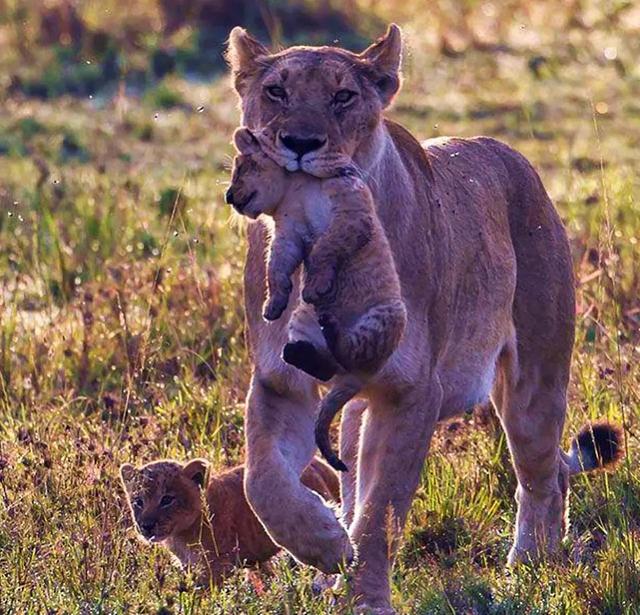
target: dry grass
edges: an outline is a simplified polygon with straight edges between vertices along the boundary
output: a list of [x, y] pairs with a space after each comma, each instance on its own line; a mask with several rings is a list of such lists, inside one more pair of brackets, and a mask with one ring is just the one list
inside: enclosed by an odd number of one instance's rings
[[[64, 98], [46, 102], [4, 93], [0, 107], [0, 536], [0, 613], [62, 612], [81, 613], [334, 613], [330, 598], [311, 595], [311, 572], [279, 560], [275, 579], [262, 590], [248, 585], [240, 573], [218, 594], [196, 591], [160, 550], [140, 546], [129, 525], [117, 480], [117, 465], [165, 456], [206, 456], [219, 468], [243, 458], [242, 406], [250, 372], [243, 331], [240, 277], [244, 251], [243, 227], [235, 224], [222, 200], [231, 133], [239, 118], [226, 80], [202, 85], [173, 76], [164, 80], [160, 95]], [[615, 474], [575, 478], [572, 487], [572, 523], [564, 554], [566, 562], [506, 573], [503, 567], [514, 520], [514, 481], [503, 436], [489, 413], [483, 411], [441, 427], [436, 437], [405, 535], [394, 577], [394, 599], [401, 613], [555, 614], [640, 613], [639, 547], [640, 486], [637, 408], [640, 385], [640, 183], [640, 74], [633, 11], [618, 3], [537, 3], [434, 3], [431, 13], [382, 1], [358, 4], [403, 24], [410, 37], [406, 85], [391, 115], [420, 136], [491, 134], [517, 147], [534, 162], [568, 226], [578, 281], [578, 329], [566, 435], [587, 420], [604, 417], [624, 424], [628, 457]]]

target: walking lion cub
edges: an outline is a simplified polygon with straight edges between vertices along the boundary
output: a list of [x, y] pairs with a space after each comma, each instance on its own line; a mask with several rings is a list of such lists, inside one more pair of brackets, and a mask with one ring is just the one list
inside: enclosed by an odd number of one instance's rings
[[289, 325], [289, 341], [283, 349], [283, 360], [320, 380], [327, 381], [335, 377], [331, 390], [322, 400], [315, 431], [317, 445], [321, 453], [335, 470], [346, 471], [347, 467], [330, 447], [329, 430], [332, 419], [347, 402], [361, 391], [368, 381], [384, 364], [398, 346], [406, 325], [406, 312], [390, 246], [375, 212], [372, 194], [347, 158], [340, 176], [320, 179], [301, 173], [290, 173], [278, 165], [265, 153], [273, 139], [267, 129], [255, 134], [246, 128], [238, 128], [233, 137], [239, 154], [234, 161], [232, 181], [225, 199], [240, 213], [252, 218], [264, 213], [273, 219], [275, 227], [269, 250], [267, 272], [268, 295], [262, 316], [268, 320], [277, 320], [286, 309], [292, 289], [291, 277], [304, 261], [306, 274], [301, 303], [292, 316]]
[[[209, 472], [209, 463], [202, 459], [194, 459], [185, 464], [172, 460], [155, 461], [138, 468], [130, 464], [123, 464], [120, 469], [120, 475], [137, 532], [145, 541], [165, 546], [183, 567], [197, 569], [199, 581], [204, 585], [218, 585], [239, 565], [247, 567], [265, 563], [281, 549], [271, 539], [249, 506], [243, 491], [244, 468], [240, 466], [215, 475]], [[339, 500], [339, 482], [335, 473], [319, 459], [313, 459], [301, 475], [301, 482], [321, 496], [328, 503], [337, 504]]]

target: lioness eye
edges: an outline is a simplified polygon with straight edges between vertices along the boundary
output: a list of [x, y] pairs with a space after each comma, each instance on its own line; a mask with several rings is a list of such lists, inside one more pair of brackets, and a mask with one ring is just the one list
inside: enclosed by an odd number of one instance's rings
[[174, 496], [164, 495], [166, 496], [163, 496], [160, 502], [160, 506], [164, 508], [169, 506], [173, 503], [175, 499]]
[[275, 85], [273, 86], [269, 86], [265, 89], [270, 97], [276, 99], [283, 99], [286, 97], [286, 93], [284, 89], [279, 86]]
[[340, 104], [345, 104], [351, 101], [355, 97], [356, 93], [349, 90], [344, 89], [338, 91], [334, 96], [334, 102]]

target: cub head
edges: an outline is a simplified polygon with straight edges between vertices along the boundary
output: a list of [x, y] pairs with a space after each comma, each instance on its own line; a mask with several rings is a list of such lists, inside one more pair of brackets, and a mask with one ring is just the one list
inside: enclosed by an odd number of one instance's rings
[[269, 138], [266, 131], [262, 131], [259, 135], [246, 128], [238, 128], [234, 134], [234, 144], [239, 154], [234, 158], [231, 183], [225, 195], [226, 202], [231, 205], [240, 213], [254, 219], [262, 213], [272, 215], [284, 197], [287, 187], [287, 172], [268, 157], [261, 148], [263, 141]]
[[335, 168], [345, 166], [345, 158], [353, 158], [366, 167], [366, 159], [375, 155], [376, 144], [373, 138], [382, 121], [382, 114], [399, 89], [402, 40], [400, 28], [393, 23], [382, 38], [358, 55], [337, 47], [292, 47], [276, 53], [271, 53], [239, 26], [231, 30], [227, 54], [236, 90], [240, 97], [244, 124], [252, 129], [260, 129], [271, 124], [274, 136], [268, 156], [292, 171], [299, 169], [318, 177], [329, 177], [335, 174]]
[[184, 464], [170, 460], [156, 461], [138, 468], [126, 463], [120, 467], [120, 475], [134, 522], [140, 535], [149, 542], [161, 542], [173, 535], [190, 527], [198, 518], [201, 512], [201, 489], [205, 486], [209, 463], [199, 458]]

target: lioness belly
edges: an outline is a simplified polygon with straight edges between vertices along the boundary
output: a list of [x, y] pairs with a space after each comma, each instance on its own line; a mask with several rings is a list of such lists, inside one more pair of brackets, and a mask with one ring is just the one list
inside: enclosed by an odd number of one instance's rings
[[460, 364], [450, 371], [444, 371], [439, 374], [444, 393], [442, 406], [439, 413], [438, 419], [443, 420], [455, 415], [470, 411], [477, 405], [486, 403], [489, 399], [496, 374], [496, 362], [504, 344], [499, 344], [490, 353], [466, 364]]

